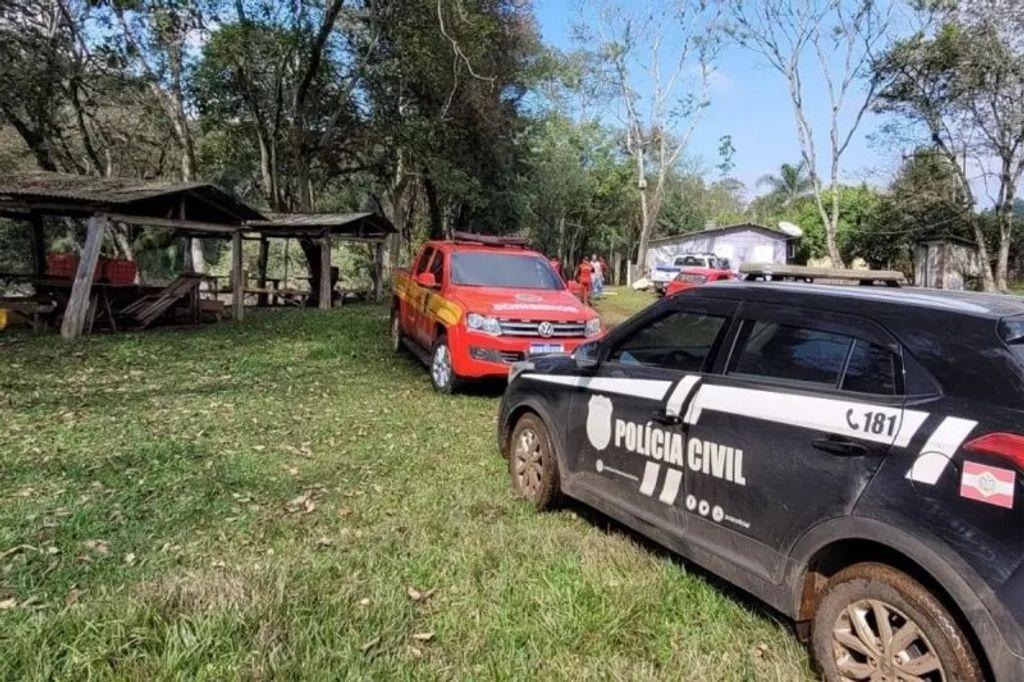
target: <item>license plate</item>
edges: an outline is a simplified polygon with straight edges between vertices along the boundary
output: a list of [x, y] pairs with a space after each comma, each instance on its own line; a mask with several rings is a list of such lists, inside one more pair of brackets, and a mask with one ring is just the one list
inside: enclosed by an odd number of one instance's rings
[[538, 344], [530, 344], [528, 353], [532, 355], [539, 354], [564, 353], [564, 345], [559, 343], [549, 343], [545, 344], [542, 343]]

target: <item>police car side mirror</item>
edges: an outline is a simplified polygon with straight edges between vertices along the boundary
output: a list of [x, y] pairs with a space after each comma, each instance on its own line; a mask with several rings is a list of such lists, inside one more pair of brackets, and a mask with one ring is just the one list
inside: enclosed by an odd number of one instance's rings
[[579, 369], [589, 369], [598, 366], [599, 350], [599, 346], [597, 342], [589, 342], [581, 345], [574, 351], [573, 356], [575, 364]]

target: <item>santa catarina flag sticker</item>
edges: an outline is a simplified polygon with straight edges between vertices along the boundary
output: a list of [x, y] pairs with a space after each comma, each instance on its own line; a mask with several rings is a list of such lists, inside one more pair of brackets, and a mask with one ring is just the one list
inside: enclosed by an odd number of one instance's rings
[[970, 499], [1007, 508], [1012, 508], [1013, 504], [1016, 472], [1012, 470], [980, 464], [975, 462], [965, 461], [963, 468], [960, 491], [961, 496]]

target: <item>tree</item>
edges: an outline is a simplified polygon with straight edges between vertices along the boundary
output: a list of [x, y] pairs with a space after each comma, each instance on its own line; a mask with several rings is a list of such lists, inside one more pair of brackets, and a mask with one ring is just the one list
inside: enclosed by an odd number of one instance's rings
[[[844, 267], [836, 237], [842, 209], [840, 186], [843, 156], [875, 98], [880, 81], [872, 68], [873, 58], [885, 36], [890, 4], [871, 0], [729, 0], [734, 21], [733, 34], [741, 44], [761, 55], [769, 65], [785, 78], [792, 106], [803, 160], [811, 180], [815, 202], [825, 231], [825, 244], [828, 255], [835, 267]], [[807, 112], [805, 82], [813, 59], [825, 83], [830, 115], [828, 132], [827, 175], [824, 179], [819, 172], [819, 141]], [[855, 88], [863, 81], [863, 91]]]
[[783, 209], [790, 207], [798, 200], [807, 196], [813, 191], [813, 183], [807, 172], [806, 162], [802, 161], [795, 166], [784, 162], [780, 167], [778, 175], [766, 174], [760, 177], [757, 182], [758, 187], [766, 186], [769, 190], [768, 200]]
[[849, 234], [847, 246], [851, 254], [864, 258], [871, 266], [912, 272], [914, 248], [922, 239], [941, 238], [972, 238], [972, 216], [966, 211], [959, 180], [949, 162], [943, 155], [930, 148], [921, 148], [904, 161], [885, 194], [875, 206], [875, 215]]
[[664, 200], [667, 180], [686, 149], [708, 103], [715, 62], [722, 47], [719, 4], [696, 0], [647, 0], [629, 4], [606, 2], [591, 7], [597, 16], [593, 26], [582, 28], [583, 39], [598, 44], [597, 50], [607, 65], [607, 77], [617, 92], [617, 111], [625, 126], [625, 148], [634, 166], [634, 178], [639, 215], [638, 268], [642, 273], [646, 266], [647, 247], [657, 225]]
[[[930, 143], [956, 173], [965, 210], [975, 214], [972, 227], [982, 266], [984, 289], [1007, 289], [1007, 271], [1014, 220], [1013, 206], [1024, 169], [1024, 47], [1007, 29], [997, 1], [989, 0], [975, 4], [969, 13], [942, 12], [937, 18], [928, 14], [924, 29], [891, 47], [875, 69], [891, 82], [882, 92], [878, 109], [902, 114], [925, 129]], [[974, 173], [989, 187], [991, 180], [997, 188], [992, 198], [999, 227], [999, 234], [995, 273], [991, 267], [985, 232], [979, 215]]]

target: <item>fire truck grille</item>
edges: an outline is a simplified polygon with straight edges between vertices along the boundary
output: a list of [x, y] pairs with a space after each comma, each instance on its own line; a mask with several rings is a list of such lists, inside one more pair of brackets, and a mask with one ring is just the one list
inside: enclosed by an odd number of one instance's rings
[[523, 336], [547, 338], [562, 337], [580, 337], [584, 335], [584, 324], [571, 322], [549, 322], [552, 332], [548, 335], [541, 334], [540, 326], [545, 323], [537, 321], [515, 320], [502, 320], [500, 323], [503, 335], [514, 336]]

